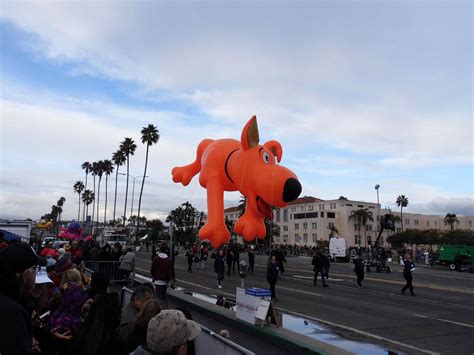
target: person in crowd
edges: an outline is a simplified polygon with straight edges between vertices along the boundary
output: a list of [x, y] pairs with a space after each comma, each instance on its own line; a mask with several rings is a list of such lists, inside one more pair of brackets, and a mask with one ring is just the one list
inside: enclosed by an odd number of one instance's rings
[[139, 312], [147, 301], [154, 298], [154, 291], [150, 288], [146, 286], [138, 286], [133, 292], [130, 301], [122, 310], [121, 315], [121, 319], [120, 323], [118, 327], [118, 331], [120, 335], [125, 341], [128, 337], [133, 329], [134, 323]]
[[127, 349], [127, 345], [117, 331], [119, 325], [121, 320], [120, 312], [119, 299], [117, 293], [105, 293], [99, 295], [91, 307], [88, 315], [82, 326], [79, 330], [70, 348], [69, 355], [124, 355], [128, 354]]
[[98, 243], [94, 241], [91, 241], [91, 249], [89, 250], [88, 257], [88, 262], [87, 266], [93, 271], [97, 271], [98, 269], [98, 263], [97, 263], [100, 259], [100, 248]]
[[283, 252], [282, 251], [280, 245], [277, 245], [275, 250], [272, 251], [270, 255], [270, 257], [275, 256], [277, 265], [279, 268], [281, 274], [285, 273], [284, 262], [286, 265], [286, 261], [287, 262]]
[[154, 242], [152, 246], [151, 256], [151, 260], [152, 260], [156, 257], [158, 252], [157, 249], [156, 245]]
[[206, 246], [205, 245], [201, 245], [200, 257], [201, 265], [201, 269], [203, 270], [205, 269], [205, 265], [208, 257], [208, 250]]
[[103, 293], [107, 293], [109, 285], [110, 285], [110, 280], [108, 276], [104, 273], [100, 272], [96, 271], [98, 272], [93, 272], [91, 276], [90, 287], [86, 290], [89, 299], [95, 299], [95, 297], [99, 294]]
[[269, 264], [267, 270], [266, 278], [268, 283], [269, 283], [271, 292], [271, 297], [272, 301], [279, 301], [276, 297], [276, 291], [275, 289], [278, 278], [279, 271], [279, 267], [276, 261], [276, 257], [272, 256]]
[[321, 279], [323, 286], [324, 287], [328, 287], [324, 274], [324, 257], [322, 253], [318, 250], [314, 256], [313, 255], [312, 261], [314, 276], [313, 282], [314, 286], [317, 286], [317, 279], [319, 274], [321, 274]]
[[252, 276], [254, 274], [255, 256], [255, 248], [253, 245], [249, 248], [248, 252], [249, 270], [249, 275], [251, 272]]
[[232, 271], [234, 275], [235, 273], [235, 267], [237, 264], [237, 270], [239, 273], [240, 269], [240, 252], [238, 244], [234, 244], [231, 250], [232, 250], [233, 259], [232, 260]]
[[82, 308], [89, 297], [82, 287], [82, 278], [80, 272], [76, 269], [72, 269], [65, 272], [62, 276], [60, 287], [62, 291], [62, 295], [59, 301], [59, 305], [56, 311], [52, 312], [47, 327], [49, 329], [56, 341], [56, 347], [57, 352], [64, 353], [69, 346], [72, 339], [76, 334], [82, 323]]
[[229, 246], [226, 250], [225, 259], [226, 257], [226, 262], [228, 267], [227, 272], [227, 276], [231, 277], [231, 274], [230, 274], [233, 262], [234, 256], [232, 251]]
[[168, 256], [164, 251], [163, 246], [161, 251], [155, 258], [152, 262], [151, 271], [152, 280], [155, 285], [157, 296], [163, 303], [167, 308], [167, 289], [170, 284], [172, 278], [171, 271], [171, 260]]
[[122, 274], [123, 274], [122, 278], [124, 279], [128, 279], [130, 274], [133, 269], [135, 262], [135, 253], [132, 247], [129, 247], [124, 255], [121, 256], [119, 260], [120, 264], [119, 269], [120, 269]]
[[194, 254], [192, 250], [192, 248], [189, 248], [185, 255], [187, 259], [188, 267], [187, 273], [192, 273], [192, 266], [194, 258]]
[[4, 249], [8, 247], [8, 245], [5, 240], [4, 237], [4, 233], [0, 231], [0, 250]]
[[324, 277], [327, 281], [329, 278], [329, 270], [331, 265], [331, 261], [329, 255], [329, 251], [327, 250], [326, 249], [323, 253], [323, 261], [324, 273]]
[[221, 284], [224, 278], [225, 271], [225, 267], [223, 250], [219, 249], [215, 257], [214, 266], [215, 271], [217, 275], [217, 286], [218, 288], [222, 288], [222, 284]]
[[195, 268], [196, 270], [200, 269], [201, 252], [201, 248], [196, 246], [195, 250], [193, 247], [194, 257]]
[[151, 299], [146, 301], [138, 314], [133, 326], [133, 329], [130, 334], [126, 340], [128, 349], [128, 352], [131, 352], [141, 345], [146, 346], [146, 337], [148, 328], [148, 324], [151, 319], [152, 318], [163, 310], [162, 304], [156, 299]]
[[[194, 339], [187, 341], [187, 348], [186, 355], [195, 355], [196, 352], [195, 348], [195, 344]], [[188, 308], [182, 307], [176, 307], [175, 310], [180, 311], [185, 315], [186, 319], [190, 320], [194, 320], [193, 319], [192, 315]]]
[[175, 243], [172, 243], [169, 253], [170, 254], [168, 254], [171, 259], [171, 279], [172, 281], [176, 281], [175, 264], [175, 259], [178, 254], [179, 254], [175, 247]]
[[191, 320], [186, 319], [185, 315], [180, 311], [176, 310], [164, 310], [151, 319], [148, 325], [147, 340], [147, 347], [140, 346], [131, 354], [136, 355], [150, 355], [154, 354], [185, 355], [187, 352], [187, 346], [188, 342], [196, 338], [201, 332], [201, 328], [198, 323]]
[[365, 274], [365, 261], [360, 254], [359, 252], [354, 259], [353, 261], [354, 265], [354, 271], [356, 275], [357, 279], [357, 283], [356, 284], [358, 288], [362, 288], [362, 282], [364, 278]]
[[35, 251], [26, 243], [17, 243], [0, 250], [0, 354], [5, 355], [30, 354], [32, 351], [33, 343], [31, 319], [31, 314], [28, 313], [25, 307], [25, 300], [23, 292], [34, 287], [36, 274], [34, 270], [34, 265], [45, 266], [47, 263], [45, 257], [38, 257]]
[[411, 296], [415, 296], [412, 283], [413, 279], [412, 272], [415, 271], [415, 265], [411, 260], [411, 259], [410, 255], [406, 255], [405, 259], [404, 260], [404, 268], [403, 275], [406, 281], [406, 285], [401, 289], [401, 293], [404, 294], [407, 289], [409, 289]]

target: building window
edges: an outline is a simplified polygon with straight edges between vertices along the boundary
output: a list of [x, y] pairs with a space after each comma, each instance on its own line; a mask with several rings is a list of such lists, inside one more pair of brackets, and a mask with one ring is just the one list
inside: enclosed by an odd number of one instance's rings
[[293, 218], [293, 214], [290, 214], [290, 220], [294, 219]]
[[355, 235], [355, 244], [357, 245], [361, 245], [361, 236], [359, 235]]
[[368, 231], [372, 231], [372, 225], [366, 225], [366, 230]]
[[355, 223], [354, 228], [356, 231], [360, 230], [360, 225], [356, 224]]
[[291, 210], [291, 212], [295, 212], [296, 211], [296, 207], [292, 207]]
[[437, 224], [437, 221], [434, 221], [434, 225], [436, 228]]
[[367, 237], [367, 243], [368, 245], [372, 245], [372, 237], [373, 236], [369, 235]]
[[283, 242], [286, 243], [288, 242], [288, 235], [283, 235]]
[[405, 225], [409, 225], [410, 223], [410, 219], [405, 219]]
[[324, 218], [324, 212], [321, 212], [321, 218]]
[[294, 228], [295, 230], [299, 230], [299, 223], [295, 223], [295, 227]]
[[396, 231], [397, 233], [401, 233], [402, 229], [400, 228], [398, 226]]
[[317, 242], [317, 234], [312, 234], [312, 238], [314, 244], [315, 243]]
[[308, 211], [313, 211], [314, 210], [314, 206], [313, 205], [309, 205], [308, 207]]
[[469, 226], [472, 226], [472, 222], [473, 221], [469, 220]]
[[418, 220], [414, 220], [414, 225], [417, 226], [419, 225], [419, 221]]
[[334, 223], [329, 223], [328, 226], [329, 229], [335, 228], [333, 227], [335, 226]]
[[327, 214], [327, 218], [331, 218], [334, 219], [335, 217], [335, 213], [333, 212], [328, 212]]
[[317, 223], [312, 223], [312, 229], [317, 229]]
[[304, 234], [303, 235], [303, 241], [306, 245], [308, 242], [308, 237], [306, 233]]
[[318, 214], [317, 212], [311, 212], [309, 213], [298, 213], [294, 214], [294, 219], [302, 219], [313, 218], [317, 218]]
[[277, 210], [276, 213], [276, 222], [280, 222], [280, 210]]
[[429, 227], [430, 225], [430, 221], [426, 221], [426, 226]]
[[301, 206], [300, 209], [302, 211], [304, 211], [304, 206]]
[[306, 230], [307, 228], [307, 223], [303, 223], [303, 229]]
[[286, 225], [283, 226], [284, 231], [288, 231], [288, 226]]
[[350, 204], [346, 204], [346, 206], [348, 206], [352, 207], [354, 205]]
[[299, 243], [300, 242], [300, 238], [299, 234], [295, 234], [295, 242]]
[[284, 222], [288, 222], [288, 211], [286, 208], [283, 213], [283, 220]]

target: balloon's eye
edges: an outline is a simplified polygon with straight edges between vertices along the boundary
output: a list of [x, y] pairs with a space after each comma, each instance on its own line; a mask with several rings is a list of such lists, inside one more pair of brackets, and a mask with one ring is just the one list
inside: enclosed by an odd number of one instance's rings
[[268, 164], [270, 161], [270, 157], [268, 153], [267, 152], [263, 152], [262, 158], [263, 158], [264, 163]]

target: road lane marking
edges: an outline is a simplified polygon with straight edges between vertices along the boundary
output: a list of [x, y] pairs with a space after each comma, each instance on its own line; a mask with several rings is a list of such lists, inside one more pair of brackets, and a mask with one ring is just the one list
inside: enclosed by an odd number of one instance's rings
[[438, 318], [431, 317], [419, 314], [412, 314], [417, 317], [431, 319], [440, 321], [454, 324], [466, 327], [473, 328], [474, 328], [474, 325], [467, 324], [454, 321]]

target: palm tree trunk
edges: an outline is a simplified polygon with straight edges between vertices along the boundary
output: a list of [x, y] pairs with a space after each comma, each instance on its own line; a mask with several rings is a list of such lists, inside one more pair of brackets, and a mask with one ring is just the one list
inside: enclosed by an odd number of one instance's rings
[[114, 204], [113, 220], [113, 224], [115, 224], [116, 208], [117, 192], [118, 174], [119, 169], [119, 165], [117, 163], [116, 176], [115, 187]]
[[92, 223], [92, 231], [94, 228], [94, 218], [95, 214], [96, 196], [96, 188], [95, 179], [95, 175], [93, 175], [94, 189], [93, 188], [94, 192], [93, 208], [91, 221]]
[[403, 233], [403, 213], [402, 215], [403, 208], [403, 204], [401, 207], [401, 230]]
[[137, 222], [136, 233], [137, 238], [138, 236], [139, 226], [139, 222], [141, 206], [142, 196], [144, 185], [146, 175], [148, 159], [149, 146], [151, 145], [147, 144], [146, 155], [145, 165], [143, 177], [142, 181], [140, 194], [139, 198], [138, 209]]
[[[86, 206], [85, 214], [87, 215], [88, 213], [89, 204], [84, 203], [84, 206]], [[88, 229], [87, 227], [86, 230]]]
[[106, 224], [106, 220], [107, 206], [108, 190], [108, 175], [106, 175], [106, 183], [105, 198], [105, 202], [104, 219], [104, 227]]
[[129, 156], [127, 153], [127, 180], [126, 189], [125, 204], [124, 208], [123, 223], [123, 227], [125, 227], [126, 216], [127, 204], [128, 193], [129, 177]]
[[98, 185], [97, 200], [97, 215], [96, 217], [97, 225], [99, 225], [99, 211], [100, 195], [100, 189], [101, 177], [99, 177]]
[[78, 194], [79, 198], [78, 213], [78, 224], [80, 221], [80, 205], [81, 197], [81, 193], [79, 192]]
[[[83, 223], [85, 223], [86, 217], [86, 206], [84, 203], [83, 210]], [[87, 190], [87, 179], [88, 175], [86, 172], [85, 185], [84, 191]]]

